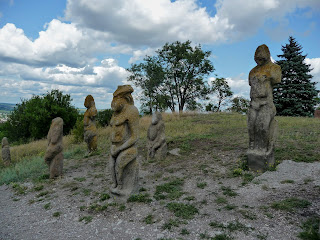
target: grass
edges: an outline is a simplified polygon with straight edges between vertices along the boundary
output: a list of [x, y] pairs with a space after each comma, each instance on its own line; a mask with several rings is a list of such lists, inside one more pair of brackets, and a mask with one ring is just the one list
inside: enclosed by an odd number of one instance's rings
[[228, 202], [226, 198], [224, 197], [218, 196], [215, 201], [217, 204], [227, 204]]
[[29, 159], [26, 158], [12, 166], [2, 169], [0, 173], [0, 185], [4, 184], [8, 184], [12, 182], [22, 182], [28, 180], [26, 179], [34, 180], [38, 179], [41, 175], [44, 175], [47, 171], [48, 173], [48, 167], [44, 162], [43, 158], [39, 157], [33, 157]]
[[153, 217], [155, 217], [151, 214], [150, 214], [146, 216], [143, 221], [147, 224], [153, 224], [154, 222]]
[[249, 227], [248, 227], [237, 220], [233, 221], [232, 221], [227, 224], [223, 224], [223, 223], [217, 221], [213, 221], [208, 224], [213, 228], [218, 228], [229, 231], [230, 232], [241, 231], [245, 233], [247, 233], [251, 230], [255, 230], [253, 228]]
[[181, 222], [175, 219], [169, 219], [168, 221], [163, 224], [162, 228], [163, 230], [167, 229], [170, 230], [174, 227], [179, 227], [179, 226]]
[[184, 219], [193, 219], [195, 215], [195, 214], [199, 213], [198, 209], [192, 205], [188, 204], [173, 202], [169, 203], [166, 206], [169, 210], [175, 214], [175, 216]]
[[164, 199], [168, 198], [172, 200], [177, 199], [178, 199], [183, 195], [182, 188], [182, 187], [184, 183], [183, 179], [181, 179], [177, 178], [167, 183], [165, 183], [161, 185], [156, 186], [156, 190], [154, 196], [155, 199], [158, 200]]
[[232, 197], [239, 195], [229, 187], [221, 186], [221, 190], [222, 190], [224, 195]]
[[54, 212], [53, 215], [53, 217], [59, 217], [61, 214], [61, 212]]
[[320, 222], [320, 218], [318, 217], [312, 217], [303, 222], [301, 226], [301, 227], [303, 231], [298, 234], [298, 236], [300, 239], [307, 240], [319, 240], [320, 238], [319, 228]]
[[[173, 147], [181, 146], [187, 150], [193, 146], [193, 142], [208, 140], [212, 141], [217, 149], [223, 150], [227, 148], [230, 151], [248, 148], [247, 116], [238, 114], [228, 113], [198, 114], [191, 112], [186, 112], [182, 114], [177, 114], [164, 113], [163, 116], [166, 126], [166, 135], [168, 142], [173, 143]], [[275, 150], [275, 158], [280, 162], [286, 159], [292, 159], [295, 161], [310, 162], [319, 161], [320, 155], [318, 148], [320, 144], [320, 136], [319, 120], [314, 118], [294, 117], [284, 117], [276, 116], [279, 127], [277, 142]], [[36, 141], [11, 147], [12, 166], [8, 167], [3, 166], [2, 158], [0, 155], [0, 185], [14, 182], [23, 181], [28, 178], [37, 178], [46, 173], [47, 167], [42, 160], [45, 153], [47, 145], [47, 140], [43, 139]], [[63, 137], [64, 151], [64, 155], [65, 159], [76, 158], [83, 158], [86, 152], [86, 147], [84, 143], [78, 144], [73, 144], [73, 135], [69, 135]], [[101, 154], [106, 153], [110, 146], [110, 127], [99, 128], [98, 135], [98, 149]], [[145, 116], [140, 119], [140, 144], [146, 143], [147, 129], [151, 121], [151, 116]], [[236, 170], [235, 175], [243, 174], [240, 170]], [[246, 170], [244, 166], [239, 166], [239, 169]]]
[[98, 200], [103, 201], [104, 201], [108, 199], [110, 199], [110, 195], [107, 193], [103, 193], [100, 195], [100, 199]]
[[197, 187], [201, 189], [204, 189], [207, 185], [207, 183], [205, 182], [199, 182], [201, 183], [197, 183]]
[[92, 221], [93, 217], [91, 216], [83, 216], [79, 218], [79, 222], [80, 222], [84, 221], [86, 225], [87, 224], [90, 223]]
[[288, 198], [281, 201], [278, 201], [271, 204], [271, 207], [278, 210], [282, 210], [291, 212], [295, 210], [297, 208], [307, 208], [307, 207], [312, 204], [308, 201], [304, 199], [302, 199], [291, 197], [293, 198]]

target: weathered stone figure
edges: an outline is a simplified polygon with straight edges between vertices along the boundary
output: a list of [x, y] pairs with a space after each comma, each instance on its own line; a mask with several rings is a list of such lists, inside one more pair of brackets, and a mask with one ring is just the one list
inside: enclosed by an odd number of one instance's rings
[[136, 143], [138, 139], [139, 113], [137, 109], [134, 105], [134, 102], [131, 93], [133, 92], [133, 88], [129, 85], [122, 85], [114, 92], [111, 106], [114, 111], [110, 124], [112, 128], [111, 137], [111, 150], [110, 167], [113, 184], [111, 192], [122, 197], [127, 197], [137, 191], [138, 185], [139, 164], [137, 158], [138, 153]]
[[90, 95], [88, 95], [85, 100], [84, 105], [87, 109], [84, 115], [84, 141], [87, 143], [89, 152], [95, 151], [97, 148], [97, 132], [95, 120], [97, 114], [97, 110], [95, 106], [94, 98]]
[[152, 117], [152, 121], [150, 127], [149, 127], [147, 136], [148, 140], [148, 144], [147, 149], [148, 147], [148, 152], [147, 159], [151, 159], [153, 158], [157, 160], [164, 159], [166, 159], [165, 158], [167, 154], [167, 146], [165, 136], [165, 127], [164, 123], [162, 119], [162, 116], [160, 112], [155, 112]]
[[46, 164], [49, 166], [50, 178], [54, 178], [62, 175], [63, 167], [63, 145], [62, 141], [63, 135], [63, 122], [62, 118], [58, 117], [54, 119], [53, 118], [52, 123], [47, 137], [48, 141], [48, 145], [47, 150], [44, 157]]
[[8, 141], [8, 140], [5, 136], [2, 140], [2, 158], [5, 166], [9, 166], [11, 162], [10, 147]]
[[249, 84], [251, 87], [250, 94], [251, 100], [248, 115], [249, 146], [248, 152], [247, 152], [249, 168], [256, 171], [262, 171], [274, 164], [274, 145], [277, 128], [277, 123], [274, 117], [276, 113], [276, 109], [273, 102], [273, 85], [281, 81], [281, 67], [278, 65], [271, 62], [269, 48], [265, 45], [261, 45], [256, 50], [254, 59], [258, 65], [252, 69], [249, 74]]

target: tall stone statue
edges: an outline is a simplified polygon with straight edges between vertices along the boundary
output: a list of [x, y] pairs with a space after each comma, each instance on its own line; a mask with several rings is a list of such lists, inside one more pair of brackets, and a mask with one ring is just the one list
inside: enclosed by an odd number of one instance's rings
[[54, 119], [53, 118], [47, 138], [48, 140], [48, 145], [44, 158], [46, 163], [49, 167], [50, 178], [54, 178], [62, 175], [63, 167], [63, 141], [62, 143], [63, 135], [63, 122], [62, 118], [58, 117]]
[[139, 117], [139, 113], [137, 109], [134, 105], [134, 102], [131, 93], [133, 92], [133, 88], [129, 85], [122, 85], [117, 88], [113, 95], [111, 106], [114, 112], [110, 122], [112, 130], [111, 135], [111, 146], [110, 169], [113, 182], [110, 192], [123, 198], [126, 198], [137, 191], [138, 187], [138, 182], [139, 164], [137, 158], [138, 153], [136, 144], [138, 139]]
[[4, 137], [2, 140], [2, 158], [5, 166], [9, 166], [11, 162], [10, 148], [9, 143], [7, 137]]
[[248, 115], [249, 148], [247, 153], [248, 159], [248, 165], [251, 170], [260, 171], [266, 170], [267, 167], [274, 165], [274, 146], [277, 128], [277, 123], [274, 118], [276, 114], [276, 109], [273, 100], [273, 85], [281, 82], [281, 67], [278, 65], [271, 62], [269, 48], [265, 45], [261, 45], [256, 50], [254, 58], [257, 64], [257, 66], [252, 69], [249, 74], [249, 84], [251, 87], [250, 94], [251, 100]]
[[97, 148], [97, 131], [96, 126], [95, 119], [97, 115], [97, 110], [95, 106], [94, 98], [90, 95], [88, 95], [85, 100], [84, 105], [87, 109], [84, 115], [84, 140], [87, 144], [89, 153], [96, 150]]
[[153, 158], [157, 160], [165, 159], [165, 158], [167, 154], [167, 145], [165, 137], [165, 127], [164, 123], [162, 119], [162, 116], [160, 112], [155, 112], [152, 117], [152, 121], [147, 134], [148, 142], [147, 149], [148, 147], [148, 152], [147, 159], [153, 159]]

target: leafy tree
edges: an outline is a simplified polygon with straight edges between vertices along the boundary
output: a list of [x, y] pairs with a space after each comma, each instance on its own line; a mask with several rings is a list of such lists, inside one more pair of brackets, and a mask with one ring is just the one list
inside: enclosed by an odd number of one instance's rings
[[160, 49], [156, 51], [157, 55], [153, 57], [148, 56], [144, 59], [144, 63], [132, 65], [128, 70], [131, 74], [128, 81], [133, 81], [134, 84], [142, 89], [146, 98], [141, 98], [145, 106], [149, 105], [150, 113], [155, 106], [161, 109], [168, 107], [173, 113], [177, 107], [182, 112], [186, 105], [194, 106], [194, 102], [198, 99], [206, 99], [210, 92], [210, 88], [203, 79], [215, 70], [209, 59], [211, 52], [202, 50], [200, 45], [192, 47], [190, 41], [182, 42], [177, 41], [171, 44], [167, 43]]
[[236, 97], [231, 100], [232, 104], [232, 106], [228, 109], [233, 112], [243, 113], [247, 113], [249, 105], [250, 105], [250, 101], [249, 100], [242, 97]]
[[46, 136], [50, 127], [52, 119], [56, 117], [61, 117], [64, 122], [64, 126], [63, 130], [64, 134], [69, 133], [77, 120], [78, 112], [75, 107], [71, 105], [72, 98], [68, 94], [64, 95], [60, 90], [53, 90], [52, 91], [42, 95], [34, 95], [30, 100], [22, 100], [22, 103], [17, 105], [12, 112], [8, 120], [5, 124], [4, 128], [9, 138], [13, 141], [25, 142], [29, 139], [40, 139]]
[[225, 101], [233, 95], [233, 93], [225, 78], [214, 78], [216, 79], [212, 81], [212, 88], [211, 92], [216, 95], [218, 100], [216, 104], [212, 104], [212, 103], [207, 105], [206, 108], [207, 111], [213, 111], [217, 112], [221, 111], [221, 106], [223, 106]]
[[105, 109], [107, 110], [99, 111], [98, 114], [97, 120], [100, 125], [104, 127], [104, 126], [108, 126], [110, 123], [111, 118], [113, 113], [113, 110], [111, 109]]
[[307, 55], [302, 55], [302, 48], [291, 35], [289, 38], [289, 43], [282, 47], [283, 54], [277, 56], [283, 59], [276, 62], [282, 67], [282, 81], [280, 84], [276, 85], [273, 92], [275, 105], [277, 109], [277, 114], [287, 116], [312, 116], [314, 112], [314, 106], [318, 103], [317, 95], [319, 91], [316, 90], [315, 83], [311, 82], [312, 76], [310, 73], [310, 65], [305, 63], [304, 61]]
[[142, 103], [142, 112], [152, 114], [153, 109], [157, 110], [160, 109], [167, 108], [167, 104], [165, 99], [165, 93], [160, 91], [162, 90], [160, 86], [164, 78], [164, 73], [160, 63], [155, 57], [146, 56], [144, 59], [145, 63], [136, 64], [132, 64], [131, 68], [127, 69], [131, 74], [128, 79], [128, 80], [133, 82], [135, 85], [140, 87], [143, 91], [143, 95], [140, 99]]

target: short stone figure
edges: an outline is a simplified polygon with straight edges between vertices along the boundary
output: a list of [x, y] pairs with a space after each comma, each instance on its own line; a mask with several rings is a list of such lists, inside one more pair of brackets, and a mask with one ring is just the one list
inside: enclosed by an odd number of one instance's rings
[[10, 148], [9, 143], [7, 137], [4, 137], [2, 140], [2, 158], [5, 166], [9, 166], [11, 162]]
[[84, 105], [87, 109], [84, 115], [84, 140], [87, 144], [89, 153], [95, 151], [97, 148], [97, 131], [96, 126], [95, 119], [97, 115], [97, 110], [95, 106], [94, 98], [90, 95], [88, 95], [85, 100]]
[[111, 106], [114, 112], [110, 121], [111, 131], [111, 146], [110, 169], [113, 182], [110, 192], [123, 198], [127, 198], [130, 195], [135, 193], [138, 189], [138, 184], [139, 164], [137, 158], [138, 153], [136, 144], [138, 139], [139, 117], [138, 109], [134, 106], [134, 102], [131, 93], [133, 92], [133, 88], [129, 85], [122, 85], [117, 88], [113, 95]]
[[62, 175], [63, 167], [63, 140], [62, 142], [63, 136], [63, 119], [59, 117], [58, 117], [54, 119], [53, 118], [47, 138], [48, 142], [48, 146], [44, 157], [46, 163], [49, 167], [50, 178], [54, 178], [58, 177]]
[[257, 66], [252, 69], [249, 74], [249, 84], [251, 87], [250, 94], [251, 100], [248, 115], [249, 148], [247, 152], [248, 160], [248, 165], [251, 170], [260, 171], [264, 171], [269, 166], [274, 165], [274, 146], [277, 129], [277, 123], [274, 118], [276, 114], [276, 109], [273, 100], [273, 86], [276, 84], [281, 82], [281, 67], [278, 65], [271, 62], [270, 55], [270, 51], [266, 45], [261, 45], [256, 50], [254, 58], [257, 64]]
[[165, 137], [165, 127], [164, 123], [162, 119], [162, 116], [160, 112], [155, 112], [152, 116], [152, 121], [147, 134], [148, 141], [147, 145], [148, 151], [147, 159], [154, 159], [158, 160], [165, 159], [165, 158], [167, 154], [167, 145]]

